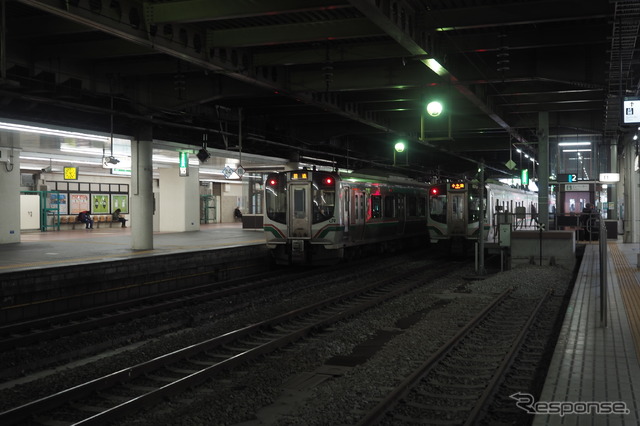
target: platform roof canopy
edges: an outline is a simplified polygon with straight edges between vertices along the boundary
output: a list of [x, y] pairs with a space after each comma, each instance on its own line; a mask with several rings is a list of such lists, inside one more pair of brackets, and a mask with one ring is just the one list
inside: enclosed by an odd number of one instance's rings
[[[638, 96], [637, 34], [640, 21], [640, 4], [634, 1], [572, 0], [238, 0], [232, 1], [172, 0], [19, 0], [4, 2], [0, 98], [0, 118], [35, 121], [111, 134], [136, 136], [149, 125], [156, 139], [176, 142], [195, 149], [202, 147], [307, 161], [353, 169], [379, 167], [399, 170], [423, 179], [435, 174], [453, 178], [473, 175], [481, 158], [496, 175], [516, 174], [505, 165], [512, 158], [519, 168], [517, 148], [535, 158], [541, 136], [539, 121], [542, 113], [548, 113], [550, 142], [591, 140], [596, 150], [616, 142], [634, 127], [620, 124], [622, 98]], [[444, 110], [438, 118], [426, 115], [426, 104], [440, 99]], [[393, 147], [398, 139], [404, 139], [408, 148], [394, 159]]]

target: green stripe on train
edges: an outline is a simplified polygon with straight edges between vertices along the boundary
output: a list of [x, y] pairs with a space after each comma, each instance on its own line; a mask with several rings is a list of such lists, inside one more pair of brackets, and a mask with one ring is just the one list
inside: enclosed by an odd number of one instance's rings
[[277, 238], [284, 238], [284, 235], [283, 235], [274, 227], [270, 225], [266, 225], [262, 227], [265, 232], [269, 232], [271, 233]]

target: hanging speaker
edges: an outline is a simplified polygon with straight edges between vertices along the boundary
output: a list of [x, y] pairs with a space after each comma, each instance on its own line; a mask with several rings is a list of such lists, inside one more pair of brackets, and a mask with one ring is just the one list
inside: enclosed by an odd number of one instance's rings
[[202, 162], [204, 163], [205, 162], [209, 159], [211, 155], [210, 154], [206, 149], [203, 148], [199, 150], [200, 151], [196, 154], [201, 163]]

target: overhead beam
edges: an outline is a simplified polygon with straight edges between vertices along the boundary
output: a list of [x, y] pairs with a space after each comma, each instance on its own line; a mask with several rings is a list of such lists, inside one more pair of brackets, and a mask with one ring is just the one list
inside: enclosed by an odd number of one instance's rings
[[343, 0], [335, 0], [331, 1], [321, 0], [306, 0], [302, 2], [298, 0], [261, 1], [247, 0], [219, 1], [203, 0], [186, 0], [158, 3], [145, 2], [145, 11], [149, 23], [183, 22], [183, 23], [255, 17], [267, 15], [271, 16], [283, 14], [338, 9], [351, 6]]
[[[587, 19], [608, 19], [607, 2], [589, 1], [574, 2], [570, 1], [542, 0], [539, 1], [504, 3], [497, 7], [492, 2], [482, 6], [446, 9], [448, 10], [433, 9], [421, 14], [421, 19], [426, 28], [441, 31], [488, 28], [493, 27], [518, 26], [530, 24], [541, 24], [546, 23], [579, 21]], [[527, 19], [514, 20], [513, 16], [526, 16]], [[551, 8], [554, 12], [552, 18], [548, 12]]]
[[392, 58], [402, 58], [402, 53], [398, 51], [396, 42], [387, 41], [364, 43], [359, 43], [355, 46], [351, 45], [339, 45], [333, 44], [330, 41], [314, 49], [297, 47], [290, 47], [275, 51], [257, 52], [253, 54], [253, 64], [256, 66], [264, 66], [283, 65], [288, 66], [312, 64], [320, 64], [326, 62], [328, 57], [330, 62], [334, 63], [347, 62], [359, 62], [367, 60], [376, 60]]
[[[361, 113], [353, 104], [338, 104], [335, 98], [319, 94], [291, 91], [283, 77], [262, 76], [252, 67], [245, 67], [243, 60], [236, 61], [214, 56], [210, 47], [196, 49], [196, 43], [185, 43], [182, 38], [174, 39], [150, 32], [150, 26], [142, 20], [136, 26], [121, 16], [131, 18], [133, 11], [141, 7], [139, 2], [131, 0], [120, 0], [118, 11], [111, 8], [103, 10], [89, 10], [77, 7], [68, 2], [61, 2], [57, 0], [15, 0], [18, 2], [103, 32], [133, 43], [152, 49], [156, 52], [174, 57], [206, 70], [223, 73], [229, 77], [265, 90], [276, 96], [283, 96], [306, 105], [312, 105], [330, 114], [335, 114], [385, 132], [392, 131], [387, 124], [380, 122], [368, 112]], [[206, 34], [199, 26], [182, 28], [186, 31], [186, 40], [205, 40]], [[230, 58], [250, 54], [247, 52], [233, 52]], [[122, 16], [116, 14], [121, 10]]]
[[258, 26], [224, 30], [207, 30], [207, 42], [211, 45], [229, 47], [240, 47], [263, 46], [286, 43], [294, 43], [335, 40], [379, 36], [384, 34], [378, 27], [365, 18], [354, 18], [350, 19], [312, 22], [281, 25]]

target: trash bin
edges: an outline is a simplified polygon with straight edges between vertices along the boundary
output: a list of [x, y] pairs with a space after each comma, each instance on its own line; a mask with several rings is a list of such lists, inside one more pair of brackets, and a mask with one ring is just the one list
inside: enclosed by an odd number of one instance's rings
[[617, 239], [618, 234], [617, 231], [617, 221], [615, 220], [605, 220], [606, 231], [607, 239]]

